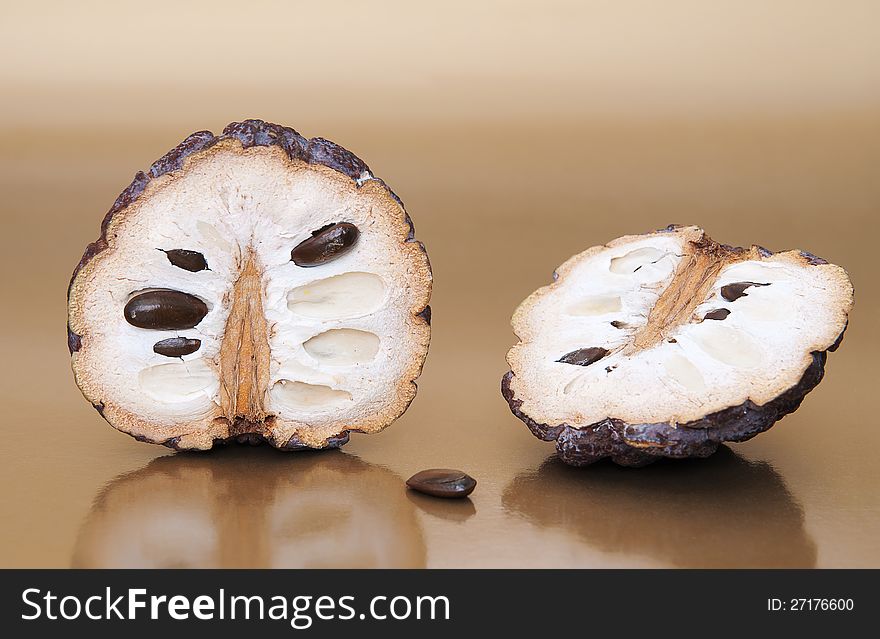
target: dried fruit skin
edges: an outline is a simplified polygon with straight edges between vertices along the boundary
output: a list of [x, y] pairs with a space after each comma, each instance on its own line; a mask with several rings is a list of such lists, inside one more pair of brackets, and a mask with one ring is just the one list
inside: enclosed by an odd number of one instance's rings
[[[218, 137], [206, 131], [194, 133], [143, 172], [119, 195], [101, 225], [101, 236], [86, 249], [70, 280], [68, 342], [77, 384], [110, 424], [140, 440], [184, 450], [210, 448], [221, 441], [264, 442], [285, 450], [338, 447], [348, 441], [350, 432], [378, 432], [403, 412], [413, 399], [429, 341], [430, 264], [400, 199], [352, 153], [323, 138], [306, 139], [292, 129], [254, 119], [228, 125]], [[107, 387], [105, 372], [113, 356], [105, 345], [121, 334], [114, 317], [131, 331], [155, 331], [128, 336], [133, 355], [126, 366], [146, 366], [141, 370], [125, 371], [128, 387], [141, 388], [141, 395], [121, 398], [119, 389]], [[345, 254], [356, 255], [354, 266], [368, 265], [365, 288], [357, 278], [341, 278], [333, 288], [325, 284], [338, 273], [320, 268]], [[322, 327], [361, 330], [313, 340], [310, 354], [283, 346], [291, 339], [306, 341], [325, 332]], [[373, 378], [382, 389], [371, 411], [364, 411]], [[307, 277], [294, 275], [294, 253], [311, 267]], [[351, 221], [326, 220], [339, 205]], [[304, 293], [287, 304], [283, 285]], [[125, 282], [143, 282], [143, 290], [121, 290]], [[187, 194], [216, 189], [188, 204]], [[274, 243], [286, 242], [284, 265]], [[180, 189], [178, 198], [163, 201], [164, 193]], [[302, 326], [292, 339], [286, 326]], [[124, 260], [131, 247], [143, 252]], [[119, 264], [117, 273], [107, 274], [109, 264]], [[302, 237], [318, 227], [317, 239]], [[175, 336], [173, 331], [193, 330], [192, 334]], [[255, 195], [246, 189], [264, 189]]]
[[337, 223], [316, 233], [310, 238], [302, 242], [291, 251], [291, 260], [299, 267], [313, 267], [321, 265], [333, 260], [349, 252], [354, 246], [359, 236], [359, 231], [355, 225], [348, 223]]
[[[533, 293], [517, 310], [512, 324], [521, 341], [507, 354], [511, 369], [503, 378], [501, 391], [514, 415], [524, 422], [538, 439], [555, 442], [561, 460], [580, 467], [607, 457], [623, 466], [642, 466], [662, 457], [707, 457], [724, 441], [746, 441], [798, 408], [805, 395], [821, 381], [828, 352], [836, 350], [842, 339], [852, 301], [852, 287], [844, 270], [800, 251], [774, 254], [761, 247], [742, 249], [716, 244], [697, 227], [672, 227], [653, 234], [625, 237], [575, 256], [562, 266], [554, 283]], [[569, 282], [605, 282], [617, 291], [631, 287], [644, 297], [616, 307], [586, 305], [576, 296], [605, 294], [599, 284], [585, 290]], [[554, 332], [568, 336], [568, 322], [577, 321], [582, 342], [605, 343], [552, 360], [542, 349], [552, 349]], [[553, 368], [561, 363], [577, 363], [580, 352], [594, 349], [605, 350], [602, 366], [577, 370]], [[581, 315], [583, 308], [598, 309], [592, 316]], [[609, 262], [610, 257], [612, 277], [601, 274]], [[636, 279], [627, 285], [618, 275]], [[778, 367], [765, 373], [760, 366]], [[762, 278], [735, 278], [743, 274]]]

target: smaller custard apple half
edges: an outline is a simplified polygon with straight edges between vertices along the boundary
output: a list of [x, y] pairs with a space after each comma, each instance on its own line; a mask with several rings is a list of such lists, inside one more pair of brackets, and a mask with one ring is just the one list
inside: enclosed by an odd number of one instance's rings
[[511, 324], [520, 341], [506, 355], [511, 370], [502, 379], [502, 393], [513, 411], [539, 439], [554, 441], [561, 460], [580, 467], [608, 457], [622, 466], [642, 466], [659, 458], [707, 457], [724, 441], [744, 441], [765, 430], [799, 406], [804, 396], [822, 380], [827, 353], [840, 345], [853, 302], [853, 289], [845, 270], [804, 251], [771, 252], [757, 245], [747, 249], [718, 244], [698, 227], [673, 225], [653, 233], [623, 237], [573, 256], [556, 271], [553, 283], [532, 293], [515, 312]]
[[358, 157], [322, 138], [306, 139], [292, 129], [254, 119], [228, 125], [219, 137], [205, 131], [195, 133], [132, 180], [104, 219], [99, 240], [89, 245], [73, 275], [68, 294], [68, 339], [75, 379], [84, 395], [112, 426], [139, 439], [180, 449], [210, 449], [217, 441], [266, 442], [283, 449], [339, 447], [352, 432], [379, 432], [404, 412], [413, 399], [430, 339], [431, 268], [423, 245], [414, 239], [413, 225], [398, 197]]

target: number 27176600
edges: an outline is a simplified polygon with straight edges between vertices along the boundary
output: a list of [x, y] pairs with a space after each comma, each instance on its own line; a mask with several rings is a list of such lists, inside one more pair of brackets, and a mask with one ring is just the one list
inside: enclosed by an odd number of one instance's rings
[[769, 598], [767, 601], [767, 610], [772, 611], [852, 611], [854, 607], [854, 600], [841, 598], [793, 598], [786, 600], [775, 598]]

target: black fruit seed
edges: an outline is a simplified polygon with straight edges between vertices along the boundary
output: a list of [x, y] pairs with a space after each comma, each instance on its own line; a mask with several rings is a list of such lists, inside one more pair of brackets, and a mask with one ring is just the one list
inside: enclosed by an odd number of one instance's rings
[[407, 480], [406, 484], [409, 488], [428, 495], [444, 498], [462, 498], [472, 493], [477, 483], [475, 479], [462, 471], [451, 469], [429, 469], [418, 472]]
[[730, 313], [730, 309], [720, 308], [708, 312], [704, 317], [704, 320], [724, 320]]
[[556, 361], [562, 363], [583, 366], [587, 366], [601, 359], [607, 355], [609, 350], [599, 347], [590, 347], [576, 350], [566, 354]]
[[195, 352], [200, 348], [201, 342], [199, 339], [195, 339], [178, 337], [158, 341], [153, 347], [153, 351], [158, 354], [168, 357], [181, 357]]
[[302, 242], [291, 251], [291, 259], [298, 267], [313, 267], [321, 265], [340, 257], [352, 249], [359, 237], [359, 230], [355, 225], [348, 223], [337, 223], [315, 231], [312, 237]]
[[175, 266], [191, 272], [196, 272], [208, 269], [208, 265], [204, 255], [200, 252], [182, 249], [174, 249], [172, 250], [164, 251], [170, 263]]
[[721, 289], [721, 296], [729, 302], [733, 302], [743, 296], [748, 296], [745, 292], [746, 289], [753, 286], [769, 286], [769, 283], [741, 282], [724, 285]]
[[202, 300], [192, 295], [178, 291], [166, 289], [159, 289], [135, 295], [125, 306], [124, 315], [129, 324], [139, 328], [162, 330], [181, 330], [195, 327], [205, 316], [208, 312], [208, 307]]

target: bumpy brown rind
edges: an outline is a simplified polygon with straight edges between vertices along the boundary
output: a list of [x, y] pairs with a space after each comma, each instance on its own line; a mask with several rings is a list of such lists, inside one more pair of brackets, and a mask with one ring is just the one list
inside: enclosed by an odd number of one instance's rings
[[[586, 466], [608, 457], [618, 465], [632, 467], [645, 466], [662, 457], [674, 458], [707, 457], [713, 454], [724, 441], [743, 442], [767, 430], [785, 416], [797, 410], [803, 399], [823, 378], [827, 353], [835, 351], [841, 343], [846, 330], [846, 325], [833, 344], [825, 351], [813, 351], [811, 362], [798, 383], [769, 402], [759, 406], [750, 400], [708, 415], [699, 420], [683, 423], [630, 424], [611, 417], [582, 428], [575, 428], [565, 423], [553, 425], [538, 423], [521, 410], [522, 401], [516, 398], [511, 388], [512, 369], [502, 377], [501, 391], [513, 414], [522, 421], [536, 437], [545, 441], [555, 441], [557, 453], [562, 461], [573, 466]], [[805, 258], [813, 265], [828, 264], [823, 258], [801, 251]], [[761, 246], [761, 252], [764, 257], [774, 254]], [[671, 225], [662, 231], [674, 231], [678, 225]]]
[[[307, 139], [291, 128], [257, 119], [249, 119], [228, 124], [218, 136], [209, 131], [200, 131], [192, 134], [152, 164], [147, 172], [138, 171], [131, 182], [118, 196], [102, 221], [100, 236], [86, 248], [71, 276], [68, 288], [68, 303], [72, 285], [83, 268], [98, 254], [107, 248], [107, 231], [114, 216], [137, 200], [151, 180], [180, 169], [189, 156], [229, 139], [237, 140], [244, 148], [259, 146], [277, 146], [284, 150], [289, 158], [328, 167], [352, 179], [358, 187], [368, 181], [378, 182], [403, 209], [408, 230], [406, 241], [417, 244], [424, 255], [430, 272], [430, 263], [424, 245], [416, 239], [414, 225], [402, 201], [382, 179], [373, 176], [367, 164], [342, 146], [320, 137]], [[252, 432], [214, 441], [215, 446], [233, 442], [259, 444], [265, 440]], [[328, 439], [320, 449], [338, 449], [350, 440], [350, 432], [346, 430]], [[71, 355], [82, 347], [81, 336], [72, 331], [68, 322], [67, 329], [67, 343]], [[177, 438], [157, 441], [127, 432], [138, 441], [159, 444], [179, 451]], [[293, 436], [281, 449], [286, 450], [315, 449]], [[428, 305], [415, 315], [430, 327], [431, 310]], [[106, 420], [102, 404], [95, 404], [96, 411]]]
[[573, 428], [564, 423], [557, 425], [538, 424], [520, 410], [522, 402], [516, 399], [510, 387], [513, 372], [509, 371], [502, 379], [502, 394], [507, 401], [513, 414], [524, 422], [535, 436], [546, 441], [556, 441], [556, 449], [561, 459], [570, 465], [585, 466], [607, 457], [619, 465], [636, 467], [646, 465], [662, 457], [678, 458], [695, 457], [707, 457], [715, 452], [720, 444], [726, 441], [743, 442], [768, 429], [779, 420], [799, 407], [805, 395], [822, 380], [827, 351], [812, 352], [813, 360], [798, 384], [761, 407], [750, 401], [708, 415], [702, 419], [681, 424], [660, 423], [648, 424], [629, 424], [617, 419], [608, 418], [584, 428]]

